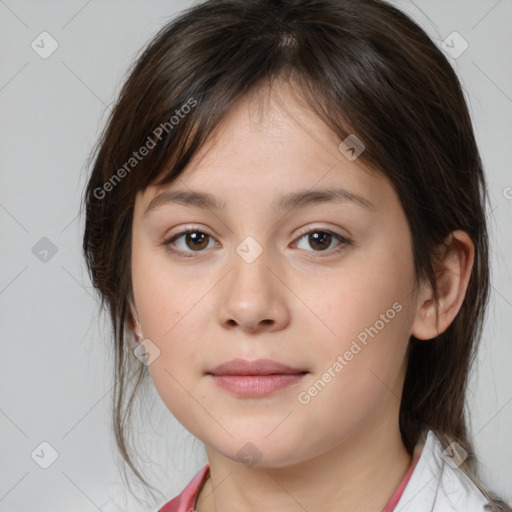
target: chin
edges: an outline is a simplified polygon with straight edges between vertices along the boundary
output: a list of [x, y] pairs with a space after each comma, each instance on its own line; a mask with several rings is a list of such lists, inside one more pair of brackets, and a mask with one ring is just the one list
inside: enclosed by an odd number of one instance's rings
[[[237, 435], [237, 431], [230, 431], [234, 438], [227, 441], [227, 443], [225, 438], [222, 443], [208, 442], [207, 445], [213, 448], [224, 456], [249, 468], [275, 468], [284, 467], [299, 463], [305, 458], [302, 451], [304, 447], [302, 442], [298, 439], [296, 440], [284, 431], [284, 435], [278, 435], [277, 430], [268, 436], [266, 433], [262, 435], [260, 430], [257, 435], [251, 436], [247, 431], [242, 435]], [[270, 428], [268, 432], [273, 431]]]

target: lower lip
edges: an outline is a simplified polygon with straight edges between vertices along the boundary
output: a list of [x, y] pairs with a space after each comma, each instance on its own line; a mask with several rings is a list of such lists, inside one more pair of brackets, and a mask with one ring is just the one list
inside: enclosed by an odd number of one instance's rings
[[220, 387], [241, 397], [262, 397], [267, 396], [277, 391], [293, 385], [297, 383], [304, 377], [304, 373], [298, 374], [283, 374], [261, 375], [211, 375], [215, 383]]

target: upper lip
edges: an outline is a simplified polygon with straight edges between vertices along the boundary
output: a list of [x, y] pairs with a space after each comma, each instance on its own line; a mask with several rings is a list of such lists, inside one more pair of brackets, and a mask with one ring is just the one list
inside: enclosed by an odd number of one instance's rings
[[214, 368], [206, 372], [207, 374], [220, 375], [260, 375], [283, 374], [294, 374], [307, 373], [306, 370], [291, 367], [275, 361], [267, 359], [260, 359], [252, 361], [237, 358], [221, 364]]

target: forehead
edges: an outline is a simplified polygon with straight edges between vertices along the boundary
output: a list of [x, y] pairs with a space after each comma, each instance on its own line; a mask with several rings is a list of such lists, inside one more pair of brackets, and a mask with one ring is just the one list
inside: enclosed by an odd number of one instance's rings
[[277, 195], [282, 196], [296, 189], [310, 189], [343, 188], [354, 196], [376, 198], [383, 195], [384, 189], [389, 186], [385, 177], [358, 160], [351, 161], [339, 150], [340, 138], [302, 101], [285, 86], [274, 86], [271, 93], [267, 88], [243, 98], [234, 105], [197, 153], [193, 157], [181, 175], [171, 183], [161, 186], [150, 185], [144, 192], [141, 199], [144, 211], [162, 191], [192, 189], [211, 194], [226, 202], [230, 197], [247, 198], [258, 194], [263, 202], [263, 196]]

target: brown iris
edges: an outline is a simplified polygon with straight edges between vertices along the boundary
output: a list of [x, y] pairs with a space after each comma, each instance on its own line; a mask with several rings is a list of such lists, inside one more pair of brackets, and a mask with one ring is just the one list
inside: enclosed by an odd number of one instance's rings
[[[187, 245], [190, 249], [194, 249], [200, 250], [205, 248], [208, 244], [208, 240], [209, 236], [207, 234], [199, 232], [191, 232], [185, 234], [185, 240]], [[191, 244], [188, 243], [191, 242]]]
[[332, 239], [332, 235], [328, 233], [324, 232], [317, 232], [309, 234], [308, 239], [309, 242], [313, 248], [324, 249], [328, 248], [330, 246]]

